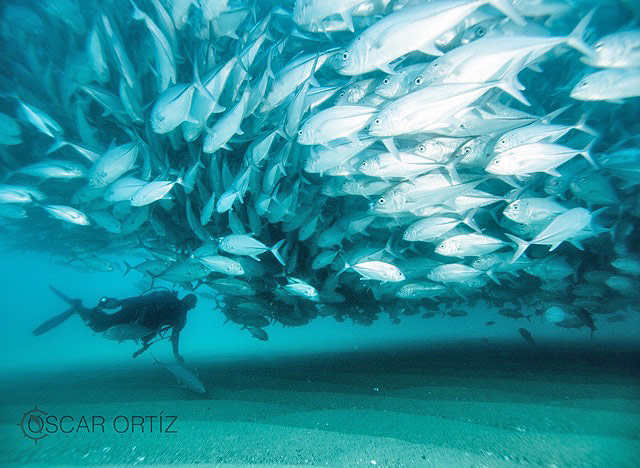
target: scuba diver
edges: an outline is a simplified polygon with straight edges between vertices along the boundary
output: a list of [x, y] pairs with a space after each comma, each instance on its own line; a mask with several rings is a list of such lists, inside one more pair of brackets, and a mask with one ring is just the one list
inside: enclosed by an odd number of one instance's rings
[[[179, 364], [184, 364], [184, 360], [179, 353], [179, 340], [180, 334], [186, 323], [187, 312], [195, 307], [197, 302], [197, 297], [190, 293], [182, 299], [178, 299], [177, 292], [167, 290], [154, 292], [120, 300], [112, 298], [103, 297], [95, 308], [88, 308], [84, 307], [81, 300], [70, 298], [52, 286], [50, 286], [53, 292], [68, 304], [70, 308], [43, 323], [33, 331], [34, 335], [39, 336], [58, 326], [72, 316], [77, 313], [94, 332], [103, 333], [105, 337], [122, 341], [129, 339], [136, 340], [140, 339], [143, 347], [132, 354], [134, 358], [146, 350], [155, 342], [165, 338], [167, 332], [171, 328], [171, 340], [174, 355]], [[109, 313], [104, 310], [114, 310], [119, 308], [116, 312]], [[153, 337], [160, 337], [153, 342]]]

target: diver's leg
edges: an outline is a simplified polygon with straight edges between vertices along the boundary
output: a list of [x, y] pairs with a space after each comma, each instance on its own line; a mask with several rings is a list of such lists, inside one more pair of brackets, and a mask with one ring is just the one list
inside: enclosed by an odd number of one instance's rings
[[117, 323], [117, 314], [107, 314], [97, 307], [91, 309], [83, 307], [76, 309], [80, 316], [93, 331], [99, 333], [106, 330]]

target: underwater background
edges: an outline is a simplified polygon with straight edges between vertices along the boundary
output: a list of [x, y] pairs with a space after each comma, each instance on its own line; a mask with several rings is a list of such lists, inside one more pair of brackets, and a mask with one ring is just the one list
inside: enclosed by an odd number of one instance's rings
[[[205, 297], [191, 316], [183, 334], [183, 354], [199, 360], [268, 359], [281, 355], [294, 356], [336, 351], [374, 351], [387, 348], [400, 349], [417, 345], [432, 347], [489, 346], [482, 340], [486, 337], [491, 345], [505, 344], [530, 351], [530, 345], [523, 341], [512, 321], [499, 316], [496, 310], [481, 303], [469, 308], [467, 317], [424, 320], [420, 315], [405, 317], [394, 326], [384, 317], [367, 327], [346, 321], [341, 323], [330, 317], [319, 318], [304, 327], [269, 326], [270, 339], [266, 342], [253, 339], [240, 327], [225, 322], [225, 316]], [[89, 330], [78, 317], [40, 338], [31, 334], [33, 328], [65, 306], [48, 288], [49, 283], [61, 287], [72, 297], [81, 297], [91, 304], [107, 294], [112, 297], [129, 297], [140, 293], [128, 276], [123, 278], [121, 271], [88, 274], [56, 262], [45, 254], [7, 252], [5, 256], [7, 268], [2, 270], [4, 322], [1, 357], [3, 372], [42, 372], [46, 370], [98, 364], [123, 365], [131, 362], [131, 353], [138, 348], [133, 342], [119, 343], [102, 339]], [[598, 322], [598, 331], [592, 341], [588, 329], [568, 330], [543, 323], [538, 317], [530, 322], [522, 318], [517, 326], [526, 326], [536, 338], [537, 343], [552, 350], [576, 347], [603, 349], [614, 348], [636, 350], [640, 331], [640, 315], [629, 315], [623, 327], [620, 323]], [[171, 348], [168, 343], [160, 343], [152, 349], [156, 357], [170, 357]], [[484, 324], [491, 320], [498, 322], [490, 328]], [[143, 356], [149, 363], [153, 362], [151, 358]]]
[[[515, 73], [515, 85], [486, 90], [461, 105], [470, 114], [443, 114], [431, 130], [375, 127], [404, 96], [432, 87], [460, 84], [428, 67], [436, 55], [420, 47], [370, 66], [351, 60], [372, 26], [409, 8], [427, 8], [424, 1], [259, 1], [155, 0], [90, 2], [86, 1], [1, 1], [0, 152], [0, 463], [4, 466], [53, 466], [207, 464], [218, 466], [575, 466], [640, 467], [640, 106], [640, 14], [634, 1], [516, 0], [479, 3], [434, 42], [440, 58], [477, 40], [494, 37], [564, 37], [584, 22], [584, 40], [540, 46], [497, 69], [485, 84]], [[91, 330], [78, 313], [38, 337], [35, 328], [70, 307], [50, 286], [91, 308], [104, 297], [124, 299], [164, 288], [199, 297], [179, 338], [184, 364], [176, 363], [170, 340], [162, 339], [134, 360], [141, 336], [115, 339]], [[561, 122], [560, 138], [539, 138], [575, 152], [568, 159], [528, 173], [489, 173], [500, 137], [521, 126]], [[511, 206], [525, 198], [551, 199], [553, 216], [516, 222]], [[438, 234], [414, 240], [407, 232], [421, 220], [443, 216], [451, 226]], [[626, 75], [585, 97], [575, 90], [600, 69]], [[589, 217], [578, 229], [570, 217], [552, 243], [538, 236], [568, 210]], [[596, 43], [608, 34], [632, 31], [610, 55], [628, 65], [612, 65]], [[478, 234], [465, 254], [450, 253], [446, 240]], [[411, 78], [392, 92], [382, 85], [390, 67]], [[333, 115], [311, 132], [323, 112], [361, 105], [364, 113]], [[382, 166], [402, 165], [407, 174], [366, 172], [364, 161]], [[464, 265], [465, 279], [437, 276], [444, 265]], [[406, 190], [421, 183], [438, 185], [416, 200]], [[521, 13], [532, 29], [514, 31]], [[426, 142], [450, 146], [443, 156]], [[412, 160], [426, 144], [426, 162]], [[197, 100], [208, 109], [196, 120]], [[401, 204], [396, 213], [380, 204]], [[394, 35], [410, 29], [400, 21]], [[430, 71], [433, 83], [418, 83]]]

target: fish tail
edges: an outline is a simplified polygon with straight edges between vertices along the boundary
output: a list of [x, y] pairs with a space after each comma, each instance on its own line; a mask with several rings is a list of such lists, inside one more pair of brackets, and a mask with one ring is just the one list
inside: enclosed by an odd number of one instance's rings
[[37, 206], [41, 207], [46, 210], [45, 211], [49, 212], [46, 205], [40, 202], [33, 194], [29, 193], [29, 196], [31, 200], [31, 204], [32, 203]]
[[336, 273], [336, 277], [338, 277], [352, 266], [352, 265], [349, 264], [345, 256], [344, 256], [342, 252], [341, 251], [338, 255], [341, 257], [344, 263], [344, 266]]
[[453, 287], [455, 288], [453, 288], [454, 293], [460, 297], [465, 300], [468, 300], [468, 298], [464, 293], [462, 289]]
[[461, 184], [462, 182], [456, 167], [459, 162], [467, 156], [466, 154], [461, 154], [461, 155], [451, 160], [442, 166], [447, 173], [452, 184]]
[[154, 275], [151, 271], [147, 270], [146, 269], [146, 273], [152, 278], [151, 281], [150, 288], [148, 289], [153, 289], [156, 280], [159, 276], [159, 273], [158, 275]]
[[[527, 187], [523, 187], [517, 183], [516, 179], [512, 176], [504, 176], [496, 175], [494, 178], [502, 181], [508, 185], [521, 192], [525, 190], [526, 188]], [[512, 194], [509, 198], [512, 198], [516, 196]]]
[[54, 142], [45, 153], [46, 154], [50, 154], [67, 145], [70, 143], [60, 138], [56, 138]]
[[269, 78], [274, 79], [275, 79], [275, 75], [272, 69], [272, 60], [273, 52], [275, 48], [275, 46], [270, 49], [270, 50], [267, 56], [266, 72], [265, 70], [265, 72]]
[[599, 169], [599, 167], [593, 158], [591, 154], [591, 150], [594, 145], [597, 139], [593, 139], [584, 149], [578, 153], [585, 158], [595, 169]]
[[597, 138], [600, 136], [598, 132], [587, 125], [587, 122], [590, 117], [590, 113], [587, 112], [582, 115], [577, 123], [573, 127], [574, 129], [593, 136]]
[[133, 8], [132, 17], [132, 18], [136, 20], [140, 20], [144, 21], [146, 15], [143, 11], [139, 9], [139, 8], [134, 1], [135, 0], [130, 0], [130, 2]]
[[599, 226], [594, 222], [596, 217], [610, 208], [610, 206], [605, 206], [600, 208], [596, 210], [591, 213], [591, 218], [590, 225], [592, 230], [598, 235], [604, 232], [609, 233], [609, 234], [613, 240], [615, 237], [615, 230], [618, 223], [622, 215], [623, 206], [622, 203], [619, 207], [617, 218], [618, 216], [618, 220], [610, 227]]
[[283, 244], [285, 240], [283, 239], [282, 239], [274, 245], [271, 249], [271, 251], [278, 262], [283, 266], [285, 266], [285, 263], [279, 251], [280, 248]]
[[[205, 96], [209, 98], [213, 102], [217, 102], [217, 100], [209, 91], [204, 85], [201, 80], [199, 74], [197, 54], [194, 54], [193, 61], [193, 68], [194, 84], [197, 90]], [[207, 128], [206, 123], [205, 124], [205, 128]]]
[[123, 260], [123, 262], [125, 266], [125, 271], [123, 276], [126, 276], [134, 267], [128, 263], [129, 262]]
[[504, 234], [511, 240], [516, 243], [517, 247], [513, 257], [510, 263], [514, 263], [526, 250], [530, 245], [530, 243], [519, 238], [509, 233]]
[[530, 54], [517, 61], [512, 61], [503, 67], [504, 73], [502, 74], [502, 78], [493, 85], [511, 96], [526, 106], [530, 106], [531, 104], [522, 92], [525, 88], [518, 79], [518, 75], [526, 65]]
[[478, 225], [476, 223], [473, 218], [474, 218], [478, 211], [478, 209], [473, 209], [466, 215], [462, 221], [462, 223], [479, 233], [483, 232], [482, 231]]
[[495, 276], [495, 272], [496, 266], [493, 266], [488, 270], [484, 272], [489, 278], [497, 284], [499, 285], [501, 284], [497, 277]]
[[384, 145], [389, 152], [391, 154], [398, 160], [400, 160], [399, 152], [394, 140], [393, 137], [388, 137], [381, 140]]
[[19, 96], [15, 91], [10, 91], [12, 92], [4, 92], [0, 93], [0, 97], [10, 99], [14, 99], [19, 102], [17, 103], [22, 103], [22, 101]]
[[593, 57], [594, 53], [592, 49], [584, 40], [585, 31], [589, 23], [593, 16], [595, 9], [592, 9], [578, 24], [568, 36], [567, 35], [566, 41], [569, 46], [577, 50], [588, 57]]
[[518, 25], [523, 26], [527, 24], [526, 20], [524, 18], [514, 7], [510, 0], [488, 0], [487, 2], [502, 13], [509, 18]]
[[568, 105], [570, 106], [565, 106], [559, 109], [550, 112], [546, 115], [540, 119], [542, 123], [549, 123], [570, 108], [572, 106]]

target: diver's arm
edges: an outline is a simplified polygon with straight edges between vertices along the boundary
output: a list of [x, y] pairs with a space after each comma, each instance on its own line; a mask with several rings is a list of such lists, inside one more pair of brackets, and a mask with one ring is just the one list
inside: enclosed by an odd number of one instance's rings
[[173, 349], [173, 353], [177, 362], [182, 365], [184, 364], [184, 359], [179, 353], [179, 340], [181, 329], [174, 328], [172, 332], [171, 339]]
[[101, 298], [96, 308], [101, 309], [114, 309], [121, 306], [123, 301], [113, 298], [112, 298], [105, 297]]

